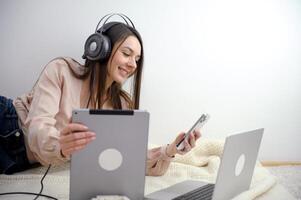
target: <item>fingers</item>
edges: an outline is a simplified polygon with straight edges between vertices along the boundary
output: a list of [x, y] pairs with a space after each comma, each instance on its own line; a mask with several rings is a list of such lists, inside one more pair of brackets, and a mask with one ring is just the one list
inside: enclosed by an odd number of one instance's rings
[[193, 131], [189, 136], [189, 145], [192, 149], [195, 145], [195, 136]]
[[181, 149], [176, 148], [176, 153], [181, 154], [179, 155], [184, 155], [186, 153], [191, 149], [190, 146], [190, 145], [187, 138], [186, 137], [183, 141], [183, 143], [184, 147]]
[[66, 149], [62, 149], [62, 152], [65, 157], [72, 155], [73, 153], [82, 149], [86, 147], [86, 145], [81, 145], [83, 146], [78, 146], [71, 148]]
[[181, 143], [181, 141], [185, 136], [185, 134], [186, 133], [182, 132], [179, 134], [178, 135], [174, 141], [175, 144], [178, 144], [180, 141]]
[[75, 152], [76, 151], [83, 149], [85, 146], [96, 138], [96, 134], [93, 132], [89, 131], [87, 127], [81, 124], [72, 123], [68, 125], [61, 131], [60, 139], [59, 140], [61, 147], [62, 153], [64, 156], [68, 156]]
[[196, 140], [200, 138], [201, 136], [201, 135], [200, 131], [194, 131], [195, 139]]
[[95, 133], [91, 132], [75, 132], [73, 133], [68, 135], [64, 137], [63, 136], [61, 141], [65, 144], [65, 148], [69, 148], [79, 146], [88, 144], [90, 142], [95, 139]]
[[182, 155], [183, 155], [190, 151], [192, 147], [191, 146], [188, 141], [189, 140], [185, 140], [184, 142], [184, 146], [183, 151], [182, 149], [179, 153]]
[[177, 154], [178, 153], [182, 155], [186, 154], [188, 152], [193, 148], [195, 147], [196, 143], [197, 140], [201, 137], [201, 133], [198, 131], [196, 130], [189, 134], [189, 135], [188, 139], [185, 139], [184, 142], [184, 146], [183, 150], [178, 150]]
[[190, 134], [189, 139], [189, 144], [191, 147], [191, 148], [195, 147], [196, 142], [201, 136], [200, 132], [195, 130], [196, 131], [192, 131], [194, 132]]
[[87, 131], [88, 129], [89, 128], [81, 124], [77, 123], [71, 123], [69, 124], [61, 131], [61, 135], [68, 135], [70, 133], [74, 132]]
[[[84, 133], [80, 132], [74, 132], [76, 133], [72, 133], [70, 136], [62, 137], [60, 139], [60, 143], [63, 155], [68, 156], [75, 152], [76, 151], [83, 149], [88, 144], [96, 138], [95, 136], [89, 136], [89, 134], [85, 133], [84, 132], [85, 137], [80, 137], [76, 136], [79, 134], [81, 135]], [[72, 140], [69, 139], [72, 138]]]
[[[73, 132], [67, 135], [63, 135], [61, 136], [62, 140], [62, 141], [67, 143], [70, 142], [78, 141], [80, 141], [78, 140], [83, 141], [83, 139], [87, 139], [90, 138], [95, 137], [95, 133], [94, 132], [86, 131], [80, 131], [76, 132]], [[80, 142], [79, 144], [81, 144]]]
[[176, 139], [169, 145], [168, 146], [166, 150], [166, 153], [171, 156], [176, 154], [178, 152], [177, 148], [177, 144], [178, 144], [182, 141], [185, 136], [185, 134], [186, 133], [182, 132], [181, 133], [177, 135]]

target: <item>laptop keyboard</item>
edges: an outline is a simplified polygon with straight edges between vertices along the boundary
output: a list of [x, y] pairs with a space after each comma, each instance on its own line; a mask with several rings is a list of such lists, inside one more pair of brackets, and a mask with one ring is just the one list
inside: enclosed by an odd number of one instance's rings
[[214, 184], [208, 184], [206, 185], [189, 192], [175, 198], [172, 200], [211, 200], [212, 198], [214, 188]]

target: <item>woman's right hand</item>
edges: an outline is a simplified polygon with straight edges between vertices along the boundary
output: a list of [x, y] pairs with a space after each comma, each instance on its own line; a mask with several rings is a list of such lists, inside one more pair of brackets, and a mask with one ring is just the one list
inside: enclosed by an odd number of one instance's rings
[[92, 141], [96, 138], [96, 134], [93, 132], [89, 131], [88, 127], [85, 126], [81, 124], [75, 123], [70, 123], [61, 131], [59, 141], [61, 148], [61, 152], [62, 156], [67, 157], [74, 153], [74, 152], [82, 149], [86, 147], [86, 145]]

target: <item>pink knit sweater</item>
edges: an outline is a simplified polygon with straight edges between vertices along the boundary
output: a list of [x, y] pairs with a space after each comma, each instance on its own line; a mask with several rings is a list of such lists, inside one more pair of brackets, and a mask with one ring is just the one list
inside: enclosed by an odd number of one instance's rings
[[[60, 132], [67, 124], [71, 122], [72, 109], [85, 107], [87, 100], [87, 95], [88, 88], [85, 81], [77, 78], [72, 74], [71, 70], [64, 60], [60, 59], [55, 59], [46, 65], [39, 78], [36, 84], [31, 91], [21, 96], [14, 100], [14, 105], [18, 114], [20, 125], [24, 132], [28, 158], [32, 163], [39, 162], [44, 165], [52, 164], [57, 165], [67, 162], [69, 158], [61, 157], [59, 139]], [[169, 166], [170, 161], [165, 152], [165, 147], [149, 149], [147, 164], [147, 175], [163, 175]], [[83, 73], [84, 67], [72, 59], [70, 58], [65, 58], [69, 63], [75, 73]], [[126, 105], [124, 101], [122, 105], [124, 109], [126, 109]]]

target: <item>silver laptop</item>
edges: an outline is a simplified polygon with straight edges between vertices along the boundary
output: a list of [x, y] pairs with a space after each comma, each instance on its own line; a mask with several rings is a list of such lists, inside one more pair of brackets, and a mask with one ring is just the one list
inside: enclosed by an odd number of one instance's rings
[[148, 139], [149, 113], [145, 111], [131, 110], [95, 110], [81, 109], [79, 110], [74, 110], [72, 118], [73, 122], [78, 122], [84, 124], [96, 133], [96, 139], [92, 142], [84, 149], [73, 154], [71, 159], [70, 180], [70, 194], [69, 196], [71, 200], [77, 200], [90, 199], [99, 195], [124, 195], [133, 200], [143, 199], [144, 195], [146, 160]]
[[222, 159], [218, 174], [217, 179], [215, 184], [210, 184], [201, 181], [189, 180], [173, 185], [167, 188], [150, 194], [146, 196], [146, 199], [162, 200], [195, 199], [202, 200], [200, 199], [227, 200], [231, 199], [242, 192], [249, 189], [255, 166], [260, 145], [264, 129], [259, 129], [250, 131], [235, 135], [230, 136], [226, 138]]

